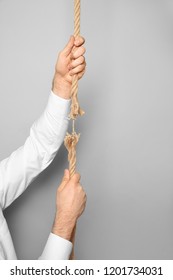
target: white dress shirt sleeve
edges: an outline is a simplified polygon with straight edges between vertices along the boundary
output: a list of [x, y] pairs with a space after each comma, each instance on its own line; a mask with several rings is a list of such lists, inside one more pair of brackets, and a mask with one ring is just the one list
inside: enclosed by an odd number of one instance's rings
[[70, 100], [66, 100], [61, 98], [57, 96], [51, 92], [48, 102], [44, 112], [41, 116], [32, 126], [30, 130], [30, 135], [26, 140], [25, 144], [14, 152], [7, 158], [0, 162], [0, 175], [1, 179], [0, 190], [1, 194], [0, 199], [1, 208], [4, 209], [10, 205], [18, 196], [20, 196], [30, 183], [51, 163], [55, 156], [63, 141], [68, 125], [68, 117], [70, 106]]
[[[51, 93], [46, 108], [41, 116], [32, 126], [30, 130], [30, 134], [23, 146], [14, 152], [7, 158], [0, 162], [0, 208], [4, 210], [7, 207], [19, 196], [20, 196], [31, 182], [51, 163], [62, 143], [68, 126], [68, 117], [70, 109], [70, 100], [63, 99], [57, 96], [52, 91]], [[40, 259], [68, 259], [72, 249], [72, 243], [60, 237], [50, 233], [49, 237]], [[8, 247], [6, 243], [10, 243], [11, 237], [9, 237], [9, 241], [1, 240], [2, 244], [4, 241], [4, 247]], [[15, 252], [8, 251], [6, 255], [15, 255]], [[13, 245], [12, 247], [8, 250], [14, 251]], [[4, 228], [7, 232], [8, 229]]]
[[60, 237], [52, 233], [50, 233], [50, 234], [45, 247], [42, 254], [39, 259], [40, 260], [68, 260], [70, 256], [72, 249], [72, 244], [71, 242]]

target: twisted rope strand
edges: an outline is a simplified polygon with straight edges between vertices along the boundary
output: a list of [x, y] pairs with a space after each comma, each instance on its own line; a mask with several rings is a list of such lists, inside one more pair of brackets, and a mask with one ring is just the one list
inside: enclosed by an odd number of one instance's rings
[[[75, 120], [79, 114], [81, 117], [84, 113], [84, 112], [80, 107], [78, 100], [78, 76], [76, 75], [75, 74], [72, 83], [72, 89], [71, 94], [72, 102], [71, 107], [70, 118]], [[80, 0], [74, 0], [74, 36], [77, 37], [80, 35]]]
[[74, 36], [76, 37], [80, 35], [80, 0], [74, 0]]

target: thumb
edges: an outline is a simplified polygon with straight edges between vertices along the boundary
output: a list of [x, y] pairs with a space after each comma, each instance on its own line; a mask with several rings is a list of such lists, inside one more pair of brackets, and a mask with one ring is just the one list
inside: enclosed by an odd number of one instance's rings
[[74, 42], [75, 40], [74, 36], [71, 36], [69, 40], [69, 41], [65, 47], [62, 52], [67, 56], [70, 54], [74, 46]]
[[64, 175], [62, 179], [61, 183], [59, 187], [59, 190], [62, 190], [66, 184], [67, 184], [70, 179], [70, 174], [69, 170], [65, 169], [64, 171]]
[[65, 169], [64, 171], [64, 175], [62, 179], [62, 182], [68, 182], [70, 179], [70, 174], [69, 170]]

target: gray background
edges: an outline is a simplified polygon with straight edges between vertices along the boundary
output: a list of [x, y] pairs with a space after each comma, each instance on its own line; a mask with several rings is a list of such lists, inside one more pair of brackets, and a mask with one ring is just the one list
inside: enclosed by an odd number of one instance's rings
[[[78, 121], [78, 130], [82, 133], [78, 149], [78, 169], [82, 176], [82, 183], [88, 195], [87, 209], [78, 224], [75, 250], [77, 259], [173, 259], [173, 94], [173, 0], [82, 0], [82, 33], [86, 40], [87, 75], [80, 83], [80, 102], [87, 114]], [[1, 94], [0, 111], [1, 145], [0, 158], [5, 158], [14, 150], [24, 143], [31, 125], [44, 109], [50, 90], [57, 55], [73, 32], [73, 0], [0, 0], [0, 90]], [[19, 259], [35, 259], [40, 255], [50, 232], [55, 212], [55, 194], [64, 170], [67, 166], [67, 154], [65, 148], [62, 146], [54, 162], [28, 189], [5, 213]]]

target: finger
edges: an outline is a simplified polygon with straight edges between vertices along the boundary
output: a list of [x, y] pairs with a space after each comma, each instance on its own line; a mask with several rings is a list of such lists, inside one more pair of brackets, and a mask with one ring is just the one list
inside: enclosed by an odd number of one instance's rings
[[81, 72], [84, 71], [85, 67], [86, 67], [86, 63], [83, 63], [83, 64], [76, 67], [69, 72], [69, 75], [72, 76]]
[[74, 48], [76, 49], [72, 51], [71, 55], [71, 59], [75, 59], [79, 58], [79, 57], [84, 55], [86, 51], [86, 49], [82, 46], [78, 48]]
[[80, 56], [80, 57], [72, 61], [70, 65], [69, 66], [69, 70], [70, 70], [84, 63], [85, 61], [85, 60], [84, 56]]
[[85, 39], [81, 36], [77, 37], [76, 36], [74, 43], [75, 46], [77, 47], [81, 46], [85, 43]]
[[81, 179], [81, 175], [79, 173], [75, 173], [71, 179], [69, 179], [75, 183], [79, 183], [80, 179]]
[[67, 56], [70, 54], [74, 46], [74, 40], [75, 40], [74, 36], [71, 36], [68, 43], [67, 44], [63, 50], [62, 53]]
[[78, 73], [78, 79], [81, 79], [84, 75], [86, 71], [86, 67], [82, 72]]
[[70, 180], [70, 173], [68, 169], [65, 169], [64, 171], [64, 175], [62, 179], [62, 182], [66, 181], [64, 182], [66, 182]]

